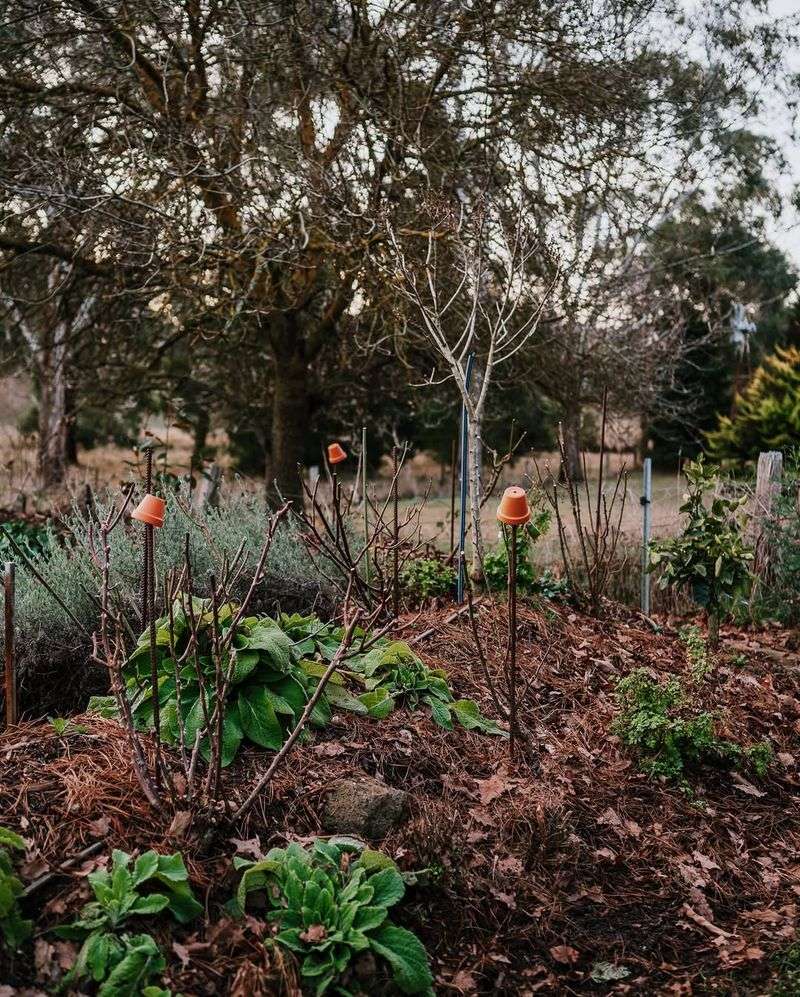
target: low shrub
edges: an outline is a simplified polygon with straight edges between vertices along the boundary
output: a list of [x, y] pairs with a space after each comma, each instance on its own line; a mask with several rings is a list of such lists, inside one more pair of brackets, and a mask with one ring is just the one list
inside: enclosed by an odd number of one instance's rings
[[98, 984], [98, 997], [158, 997], [168, 992], [150, 984], [152, 980], [163, 972], [166, 962], [155, 940], [148, 934], [131, 935], [121, 930], [131, 918], [154, 915], [167, 909], [178, 922], [187, 923], [202, 913], [203, 908], [192, 893], [183, 859], [178, 853], [168, 856], [149, 851], [138, 857], [131, 870], [132, 856], [116, 849], [112, 855], [111, 868], [96, 871], [87, 877], [96, 899], [84, 906], [78, 919], [54, 930], [59, 937], [82, 943], [74, 964], [63, 979], [61, 989], [69, 989], [85, 980], [92, 980]]
[[262, 861], [234, 860], [236, 868], [244, 870], [233, 907], [243, 912], [250, 892], [259, 891], [266, 901], [267, 919], [273, 923], [276, 934], [266, 943], [290, 950], [298, 958], [301, 975], [318, 996], [335, 984], [342, 994], [362, 989], [357, 982], [349, 983], [355, 963], [361, 954], [370, 953], [390, 970], [395, 985], [402, 993], [432, 995], [433, 980], [425, 948], [414, 933], [392, 922], [389, 912], [403, 897], [406, 883], [394, 862], [386, 855], [360, 846], [355, 842], [316, 841], [309, 849], [293, 843], [285, 849], [273, 848]]
[[19, 898], [23, 890], [23, 884], [14, 871], [13, 852], [24, 852], [26, 847], [23, 839], [16, 833], [0, 825], [0, 940], [6, 948], [13, 952], [32, 934], [33, 923], [23, 917], [19, 905]]
[[716, 494], [707, 506], [704, 501], [704, 494], [717, 484], [719, 469], [712, 465], [705, 465], [702, 455], [686, 467], [687, 493], [680, 511], [687, 517], [686, 525], [681, 536], [653, 541], [650, 548], [650, 569], [661, 568], [660, 586], [688, 587], [695, 602], [708, 610], [709, 622], [709, 641], [712, 647], [717, 645], [720, 616], [724, 608], [743, 593], [750, 579], [750, 565], [754, 555], [745, 542], [741, 511], [747, 496], [731, 498]]
[[422, 601], [433, 598], [442, 598], [452, 595], [456, 582], [456, 572], [451, 566], [436, 558], [419, 558], [410, 561], [405, 565], [400, 578], [404, 591], [413, 599]]
[[625, 744], [637, 753], [642, 769], [652, 775], [684, 781], [688, 771], [703, 764], [712, 764], [751, 768], [756, 775], [764, 776], [772, 758], [772, 747], [765, 742], [744, 749], [738, 744], [718, 737], [715, 728], [716, 719], [713, 713], [696, 709], [676, 677], [661, 683], [652, 679], [644, 669], [638, 669], [621, 680], [616, 688], [621, 711], [612, 728]]
[[[50, 530], [43, 539], [42, 550], [31, 559], [69, 612], [21, 565], [17, 571], [16, 632], [22, 709], [30, 712], [64, 714], [85, 704], [88, 694], [105, 690], [108, 678], [101, 669], [86, 665], [91, 644], [89, 636], [99, 622], [96, 595], [99, 585], [98, 569], [91, 559], [89, 539], [93, 521], [87, 511], [77, 507], [65, 518], [63, 540]], [[166, 571], [181, 566], [187, 535], [195, 578], [204, 582], [211, 570], [218, 573], [223, 560], [231, 561], [242, 543], [246, 566], [234, 596], [242, 597], [248, 582], [248, 569], [254, 569], [263, 541], [267, 507], [260, 497], [223, 488], [217, 509], [188, 510], [186, 494], [169, 493], [165, 526], [156, 533], [156, 574], [162, 580]], [[321, 578], [289, 523], [282, 525], [273, 541], [265, 577], [252, 603], [254, 611], [332, 611], [335, 595], [326, 581]], [[112, 563], [111, 583], [118, 604], [134, 631], [138, 626], [141, 550], [141, 528], [133, 522], [115, 529], [110, 538]], [[104, 517], [112, 499], [108, 497], [96, 501], [97, 516]]]

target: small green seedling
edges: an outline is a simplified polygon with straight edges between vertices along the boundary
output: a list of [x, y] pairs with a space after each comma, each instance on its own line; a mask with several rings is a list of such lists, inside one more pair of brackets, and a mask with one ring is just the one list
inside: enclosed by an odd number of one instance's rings
[[333, 987], [341, 994], [353, 993], [342, 981], [360, 953], [370, 952], [390, 968], [396, 986], [405, 994], [433, 995], [432, 977], [425, 949], [414, 933], [391, 922], [388, 910], [401, 900], [406, 889], [403, 877], [392, 859], [379, 852], [361, 848], [356, 842], [336, 843], [317, 840], [309, 850], [292, 843], [285, 849], [272, 848], [262, 862], [234, 859], [235, 867], [244, 870], [233, 907], [243, 912], [250, 892], [262, 891], [267, 901], [267, 918], [275, 925], [276, 933], [269, 943], [285, 947], [297, 955], [301, 974], [317, 997]]
[[87, 729], [85, 726], [75, 724], [71, 719], [60, 717], [48, 717], [48, 720], [56, 735], [61, 736], [67, 736], [71, 734], [85, 734]]
[[133, 918], [154, 915], [167, 909], [178, 922], [187, 923], [204, 910], [192, 893], [186, 868], [180, 854], [160, 855], [152, 851], [142, 853], [131, 868], [132, 856], [116, 849], [112, 855], [111, 868], [97, 871], [87, 876], [96, 900], [85, 905], [77, 921], [54, 929], [58, 937], [82, 942], [76, 961], [62, 981], [62, 989], [67, 989], [88, 978], [99, 984], [98, 994], [102, 997], [134, 997], [141, 993], [151, 997], [165, 992], [149, 985], [153, 977], [163, 972], [165, 961], [155, 941], [147, 934], [131, 935], [120, 930]]

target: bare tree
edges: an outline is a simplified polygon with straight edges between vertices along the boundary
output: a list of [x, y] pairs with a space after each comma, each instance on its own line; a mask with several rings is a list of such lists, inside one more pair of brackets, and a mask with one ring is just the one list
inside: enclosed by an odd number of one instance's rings
[[[481, 199], [468, 214], [444, 210], [430, 229], [425, 256], [419, 263], [408, 256], [395, 232], [390, 229], [391, 263], [396, 285], [413, 305], [418, 316], [418, 328], [439, 360], [440, 367], [432, 370], [426, 383], [435, 385], [451, 379], [456, 385], [468, 415], [468, 453], [474, 578], [482, 575], [483, 553], [480, 513], [484, 498], [482, 426], [488, 394], [498, 368], [514, 359], [533, 335], [546, 302], [559, 278], [557, 266], [543, 267], [541, 259], [550, 253], [525, 223], [520, 205], [509, 216], [487, 199]], [[467, 380], [467, 357], [473, 356], [471, 379]], [[550, 276], [543, 280], [536, 275], [550, 269]]]

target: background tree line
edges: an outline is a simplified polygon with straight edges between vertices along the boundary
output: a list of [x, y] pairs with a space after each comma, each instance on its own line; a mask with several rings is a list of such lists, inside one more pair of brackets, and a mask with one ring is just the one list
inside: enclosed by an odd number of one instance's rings
[[[0, 303], [5, 369], [27, 371], [35, 382], [41, 477], [48, 486], [61, 480], [78, 438], [134, 435], [142, 414], [160, 412], [192, 430], [199, 463], [211, 427], [224, 427], [243, 469], [262, 472], [286, 496], [298, 495], [296, 464], [319, 463], [321, 441], [367, 423], [384, 447], [404, 437], [447, 455], [460, 399], [457, 380], [431, 333], [432, 315], [460, 365], [465, 341], [477, 357], [473, 392], [492, 378], [476, 446], [506, 446], [509, 413], [529, 432], [526, 443], [547, 445], [560, 421], [575, 465], [588, 414], [608, 385], [616, 413], [638, 419], [664, 455], [696, 450], [764, 350], [795, 341], [798, 324], [787, 302], [796, 280], [793, 268], [765, 235], [765, 219], [782, 209], [770, 180], [781, 161], [774, 144], [750, 131], [757, 112], [784, 84], [783, 60], [794, 26], [771, 18], [761, 2], [709, 3], [695, 14], [662, 0], [544, 3], [516, 0], [459, 2], [198, 0], [138, 5], [119, 0], [20, 0], [5, 10], [0, 36]], [[496, 337], [515, 345], [505, 364], [497, 365]]]

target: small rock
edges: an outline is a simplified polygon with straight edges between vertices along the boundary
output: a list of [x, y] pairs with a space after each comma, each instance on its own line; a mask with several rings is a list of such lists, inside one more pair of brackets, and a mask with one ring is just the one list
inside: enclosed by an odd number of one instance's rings
[[367, 775], [338, 780], [325, 794], [321, 817], [324, 829], [330, 833], [353, 834], [373, 840], [380, 840], [404, 819], [407, 809], [408, 793], [391, 787]]

